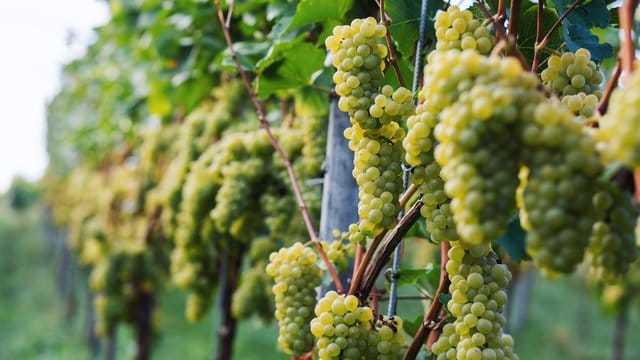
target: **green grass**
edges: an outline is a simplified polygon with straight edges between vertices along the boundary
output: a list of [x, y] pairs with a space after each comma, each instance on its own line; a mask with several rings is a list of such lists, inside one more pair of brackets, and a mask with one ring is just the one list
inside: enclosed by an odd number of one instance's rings
[[[58, 360], [91, 359], [84, 336], [87, 304], [82, 277], [76, 272], [76, 302], [77, 310], [71, 320], [65, 316], [65, 303], [58, 294], [55, 266], [60, 257], [47, 252], [39, 210], [34, 208], [21, 215], [10, 212], [0, 199], [0, 360], [47, 359]], [[529, 322], [515, 333], [516, 351], [523, 360], [536, 359], [597, 360], [609, 358], [614, 318], [604, 315], [578, 279], [574, 276], [554, 281], [536, 277]], [[167, 289], [160, 300], [159, 320], [162, 331], [154, 347], [153, 358], [163, 360], [185, 359], [210, 359], [213, 348], [215, 314], [211, 313], [201, 322], [192, 325], [183, 318], [185, 293], [174, 289]], [[275, 324], [264, 324], [255, 319], [240, 322], [235, 344], [235, 359], [288, 359], [276, 347], [277, 328]], [[630, 315], [626, 339], [625, 359], [632, 360], [640, 359], [640, 344], [635, 340], [640, 332], [640, 320], [636, 308]], [[117, 349], [118, 359], [131, 359], [135, 352], [135, 346], [129, 329], [125, 325], [118, 329]], [[400, 302], [398, 312], [406, 318], [421, 311], [423, 307], [419, 301], [409, 300]], [[410, 287], [402, 287], [401, 293], [407, 295], [416, 294]], [[381, 309], [386, 309], [387, 302], [380, 302]]]

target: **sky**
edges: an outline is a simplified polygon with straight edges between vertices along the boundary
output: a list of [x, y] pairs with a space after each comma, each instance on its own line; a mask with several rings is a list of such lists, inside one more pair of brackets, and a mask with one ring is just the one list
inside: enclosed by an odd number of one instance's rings
[[[45, 106], [59, 88], [60, 73], [62, 64], [82, 54], [87, 45], [94, 38], [92, 29], [108, 20], [109, 13], [106, 1], [90, 0], [0, 0], [0, 193], [6, 191], [15, 176], [22, 176], [32, 180], [38, 179], [43, 173], [47, 164]], [[74, 40], [69, 44], [70, 33]]]

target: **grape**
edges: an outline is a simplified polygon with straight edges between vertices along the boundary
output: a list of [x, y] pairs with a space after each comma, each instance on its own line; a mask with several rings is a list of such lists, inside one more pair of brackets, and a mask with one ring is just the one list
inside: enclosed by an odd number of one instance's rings
[[507, 300], [506, 289], [512, 277], [507, 267], [499, 262], [495, 254], [488, 245], [463, 246], [458, 242], [452, 242], [452, 246], [448, 253], [449, 259], [446, 265], [447, 274], [451, 282], [449, 291], [452, 296], [447, 305], [448, 310], [455, 319], [453, 323], [449, 323], [445, 325], [439, 338], [431, 347], [431, 351], [439, 359], [460, 359], [464, 360], [479, 359], [519, 359], [513, 352], [513, 340], [509, 335], [503, 334], [502, 329], [505, 324], [505, 319], [502, 314]]
[[436, 46], [436, 50], [443, 51], [454, 49], [463, 50], [475, 50], [482, 54], [486, 54], [490, 52], [495, 42], [495, 38], [490, 33], [489, 29], [477, 19], [474, 18], [472, 12], [468, 10], [462, 10], [457, 6], [448, 6], [446, 11], [440, 12], [436, 15], [435, 22], [435, 32], [437, 41]]
[[592, 232], [586, 252], [585, 261], [588, 273], [588, 278], [609, 283], [613, 282], [626, 273], [629, 267], [638, 257], [638, 250], [634, 233], [637, 218], [639, 213], [630, 194], [624, 192], [611, 183], [607, 182], [598, 182], [599, 191], [593, 196], [593, 205], [596, 212], [596, 220], [593, 225]]
[[602, 95], [601, 86], [604, 78], [602, 73], [598, 69], [597, 65], [591, 60], [591, 55], [588, 49], [580, 48], [575, 53], [565, 52], [561, 56], [555, 55], [551, 55], [548, 59], [547, 68], [542, 71], [540, 76], [544, 83], [561, 96], [576, 95], [579, 93], [585, 93], [585, 95], [594, 95], [598, 100]]
[[434, 154], [435, 159], [442, 168], [440, 175], [445, 181], [444, 190], [451, 199], [451, 207], [460, 241], [469, 245], [489, 242], [502, 234], [515, 206], [515, 196], [519, 166], [521, 114], [520, 109], [526, 104], [541, 101], [541, 96], [536, 89], [537, 79], [522, 69], [515, 59], [487, 58], [475, 52], [451, 50], [447, 52], [433, 52], [429, 57], [429, 63], [425, 68], [425, 105], [438, 116], [438, 122], [433, 132], [438, 142]]
[[275, 299], [276, 306], [275, 317], [278, 321], [279, 327], [278, 343], [281, 349], [287, 353], [299, 356], [311, 350], [313, 346], [313, 337], [310, 322], [313, 316], [312, 308], [316, 305], [316, 293], [315, 288], [320, 285], [322, 277], [322, 270], [316, 265], [317, 255], [309, 248], [304, 246], [300, 243], [296, 243], [288, 248], [283, 248], [269, 256], [270, 263], [266, 267], [267, 274], [275, 279], [275, 284], [272, 289]]
[[607, 161], [617, 161], [630, 167], [635, 168], [640, 167], [640, 134], [637, 130], [640, 125], [640, 113], [638, 105], [640, 102], [638, 95], [638, 89], [640, 89], [640, 76], [638, 72], [634, 72], [628, 79], [626, 87], [614, 90], [609, 103], [607, 114], [601, 118], [599, 123], [600, 127], [598, 137], [604, 144], [604, 151], [603, 155]]
[[593, 139], [582, 131], [580, 124], [573, 121], [571, 114], [566, 108], [555, 105], [551, 102], [546, 102], [524, 109], [525, 117], [531, 119], [523, 128], [524, 139], [523, 164], [528, 168], [520, 174], [526, 185], [520, 191], [522, 210], [526, 215], [521, 218], [522, 225], [527, 231], [527, 248], [535, 263], [548, 275], [571, 272], [582, 259], [594, 221], [591, 202], [596, 190], [594, 185], [602, 169], [597, 156]]

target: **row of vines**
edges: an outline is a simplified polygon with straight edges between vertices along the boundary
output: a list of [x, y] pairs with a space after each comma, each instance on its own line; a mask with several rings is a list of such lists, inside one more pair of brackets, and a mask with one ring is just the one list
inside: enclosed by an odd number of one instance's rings
[[[111, 21], [96, 29], [97, 39], [84, 56], [63, 67], [63, 87], [48, 106], [48, 150], [51, 162], [45, 180], [45, 197], [57, 226], [66, 229], [68, 246], [87, 272], [98, 335], [112, 339], [120, 323], [134, 328], [140, 360], [150, 358], [158, 329], [157, 308], [162, 292], [173, 286], [186, 290], [185, 315], [191, 322], [203, 319], [217, 295], [221, 315], [216, 358], [231, 360], [237, 321], [256, 315], [279, 322], [278, 346], [296, 359], [412, 359], [419, 355], [440, 360], [517, 359], [505, 316], [518, 263], [528, 260], [548, 278], [579, 271], [609, 304], [623, 313], [634, 300], [639, 277], [636, 188], [640, 163], [639, 103], [640, 75], [633, 72], [636, 45], [632, 36], [636, 2], [577, 1], [553, 0], [535, 3], [524, 0], [476, 2], [467, 9], [438, 0], [407, 1], [301, 0], [188, 1], [111, 0]], [[356, 180], [358, 204], [343, 203], [358, 221], [319, 240], [315, 224], [319, 224], [323, 200], [322, 177], [329, 173]], [[396, 315], [398, 282], [405, 274], [431, 279], [426, 312], [410, 324]], [[433, 271], [398, 269], [402, 243], [425, 237], [438, 254]], [[349, 117], [346, 148], [326, 148], [330, 103]], [[352, 173], [337, 174], [333, 166], [323, 166], [326, 152], [349, 152]], [[389, 312], [379, 307], [381, 277], [388, 266]]]

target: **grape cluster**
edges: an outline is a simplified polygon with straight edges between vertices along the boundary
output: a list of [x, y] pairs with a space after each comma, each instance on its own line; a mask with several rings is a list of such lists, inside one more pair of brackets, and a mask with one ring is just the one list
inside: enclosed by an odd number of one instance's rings
[[419, 190], [422, 195], [421, 199], [423, 203], [421, 214], [426, 220], [426, 226], [432, 240], [436, 242], [447, 240], [457, 240], [458, 236], [450, 204], [450, 199], [444, 191], [444, 182], [440, 176], [441, 169], [433, 157], [433, 149], [436, 147], [432, 129], [436, 126], [438, 110], [434, 109], [434, 104], [427, 96], [425, 91], [421, 90], [419, 94], [419, 103], [414, 114], [407, 119], [408, 132], [403, 142], [403, 146], [405, 150], [405, 160], [408, 164], [413, 166], [409, 179], [412, 183], [420, 186]]
[[313, 348], [314, 339], [310, 329], [310, 321], [313, 316], [313, 308], [316, 303], [316, 287], [320, 285], [323, 271], [316, 265], [317, 255], [310, 249], [298, 242], [288, 248], [283, 248], [269, 256], [270, 263], [266, 267], [267, 274], [275, 279], [275, 284], [272, 289], [275, 296], [276, 307], [275, 316], [279, 324], [279, 331], [278, 344], [285, 352], [297, 356], [309, 351]]
[[593, 225], [593, 228], [585, 256], [585, 261], [590, 279], [607, 282], [613, 282], [628, 271], [629, 265], [637, 259], [638, 251], [634, 232], [638, 215], [638, 210], [629, 194], [624, 192], [610, 182], [603, 182], [599, 184], [600, 190], [593, 196], [593, 206], [596, 212], [596, 221]]
[[345, 137], [350, 140], [349, 145], [350, 149], [355, 152], [353, 175], [359, 185], [359, 215], [360, 221], [356, 229], [352, 227], [350, 240], [355, 241], [363, 241], [368, 237], [374, 237], [385, 229], [394, 226], [399, 209], [398, 198], [402, 190], [402, 169], [401, 164], [403, 153], [401, 144], [405, 131], [398, 125], [401, 117], [413, 113], [414, 109], [412, 93], [407, 89], [402, 87], [394, 90], [390, 85], [382, 86], [383, 72], [385, 65], [383, 59], [389, 54], [386, 46], [379, 43], [386, 33], [386, 27], [371, 17], [364, 19], [356, 19], [349, 25], [335, 27], [325, 43], [333, 56], [333, 64], [337, 69], [333, 76], [336, 92], [340, 97], [338, 105], [341, 110], [349, 114], [352, 126], [345, 131]]
[[524, 116], [530, 120], [523, 129], [523, 138], [525, 149], [523, 153], [523, 164], [529, 169], [520, 175], [525, 178], [526, 184], [521, 193], [523, 205], [522, 211], [527, 215], [520, 220], [527, 231], [527, 249], [537, 265], [548, 274], [571, 272], [582, 259], [594, 221], [592, 209], [592, 199], [596, 191], [595, 184], [601, 170], [593, 139], [582, 131], [581, 125], [573, 120], [569, 111], [550, 102], [545, 102], [523, 109]]
[[591, 57], [589, 50], [582, 48], [573, 53], [569, 52], [562, 53], [562, 56], [553, 55], [548, 58], [547, 68], [541, 72], [541, 77], [544, 83], [561, 96], [574, 95], [581, 93], [588, 95], [593, 94], [599, 99], [602, 95], [601, 87], [604, 77]]
[[640, 87], [640, 72], [636, 71], [628, 79], [625, 88], [618, 89], [614, 90], [610, 100], [607, 114], [600, 119], [599, 137], [604, 143], [604, 155], [607, 160], [614, 160], [633, 168], [640, 167], [640, 132], [637, 131], [640, 126], [640, 99], [637, 94]]
[[344, 296], [330, 290], [317, 304], [315, 310], [316, 317], [311, 321], [311, 331], [317, 339], [318, 355], [320, 360], [341, 359], [349, 360], [372, 359], [396, 359], [400, 353], [403, 340], [403, 336], [401, 332], [402, 320], [397, 317], [388, 318], [382, 316], [378, 319], [374, 319], [373, 311], [368, 307], [359, 305], [358, 299], [352, 295]]
[[463, 50], [475, 50], [482, 54], [486, 54], [490, 52], [495, 42], [495, 38], [491, 34], [488, 28], [478, 20], [473, 18], [473, 13], [468, 10], [462, 10], [457, 6], [449, 6], [446, 11], [440, 12], [436, 15], [435, 22], [435, 32], [437, 41], [436, 46], [436, 50], [443, 51], [454, 49]]
[[598, 99], [596, 95], [592, 94], [587, 95], [582, 92], [575, 95], [566, 95], [561, 98], [561, 103], [567, 107], [577, 118], [579, 120], [583, 122], [589, 121], [595, 114], [598, 103]]
[[404, 131], [396, 122], [382, 127], [379, 136], [371, 138], [366, 132], [362, 131], [356, 126], [345, 129], [345, 135], [349, 140], [349, 146], [355, 153], [353, 175], [359, 188], [359, 198], [358, 213], [360, 220], [358, 225], [349, 229], [352, 234], [349, 240], [361, 242], [365, 240], [365, 236], [374, 237], [384, 229], [394, 227], [399, 209], [399, 195], [403, 191], [402, 176], [402, 153], [401, 139], [404, 135]]
[[519, 166], [521, 114], [520, 109], [526, 104], [541, 101], [536, 78], [524, 71], [514, 58], [485, 57], [474, 51], [462, 51], [452, 50], [445, 52], [432, 52], [429, 57], [429, 64], [425, 68], [425, 97], [431, 102], [430, 107], [439, 112], [434, 134], [439, 143], [434, 151], [435, 159], [442, 168], [440, 174], [445, 181], [444, 188], [447, 195], [451, 197], [451, 207], [460, 241], [469, 245], [489, 242], [501, 235], [515, 207], [515, 192], [518, 185], [517, 177]]
[[474, 245], [467, 250], [455, 241], [452, 246], [448, 253], [449, 259], [446, 265], [446, 270], [451, 283], [449, 290], [452, 297], [447, 304], [448, 310], [455, 319], [453, 323], [446, 324], [439, 339], [432, 345], [431, 352], [436, 355], [438, 360], [456, 359], [461, 360], [503, 359], [519, 359], [513, 352], [513, 339], [502, 332], [506, 322], [503, 312], [507, 299], [506, 287], [511, 280], [512, 276], [506, 265], [499, 263], [495, 253], [491, 251], [489, 245]]
[[163, 177], [157, 189], [159, 195], [164, 201], [162, 216], [163, 230], [169, 238], [173, 238], [182, 199], [183, 188], [191, 163], [197, 160], [200, 156], [214, 140], [218, 139], [236, 122], [236, 118], [233, 114], [242, 98], [243, 88], [241, 81], [231, 81], [220, 85], [215, 91], [215, 101], [206, 101], [188, 115], [184, 123], [179, 129], [176, 142], [175, 158], [168, 166], [166, 173]]
[[273, 299], [271, 292], [271, 280], [269, 276], [264, 270], [266, 266], [265, 261], [260, 261], [251, 268], [242, 273], [240, 284], [233, 295], [232, 304], [232, 313], [235, 318], [240, 319], [249, 319], [251, 315], [256, 314], [266, 321], [273, 319], [274, 308]]

